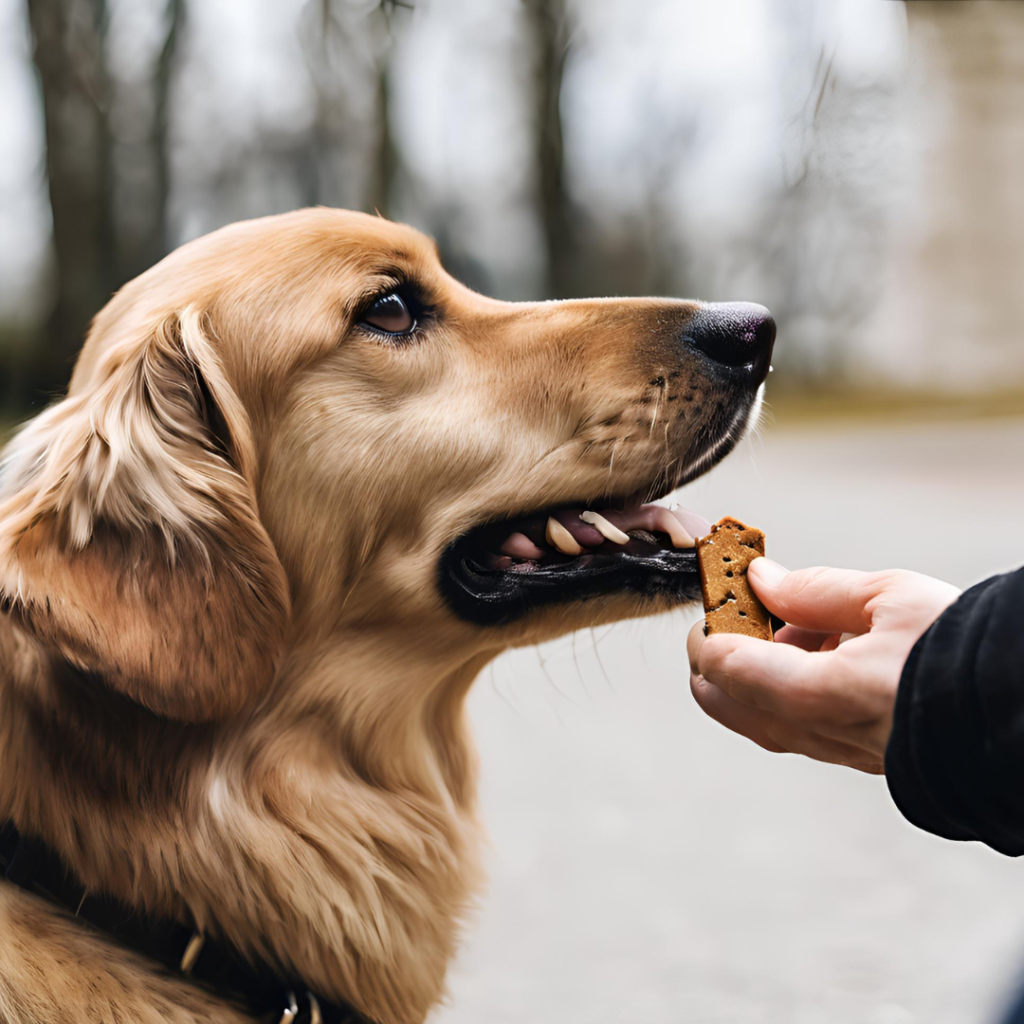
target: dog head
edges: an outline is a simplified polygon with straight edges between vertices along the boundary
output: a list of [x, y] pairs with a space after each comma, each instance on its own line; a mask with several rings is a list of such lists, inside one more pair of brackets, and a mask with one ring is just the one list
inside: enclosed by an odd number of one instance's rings
[[708, 469], [732, 448], [755, 413], [774, 341], [774, 324], [761, 306], [654, 299], [508, 303], [481, 297], [446, 275], [431, 241], [412, 229], [350, 212], [311, 210], [232, 226], [185, 246], [123, 289], [97, 317], [65, 398], [29, 424], [7, 450], [0, 490], [0, 601], [21, 626], [72, 664], [164, 716], [195, 721], [229, 715], [263, 691], [288, 647], [349, 631], [468, 654], [545, 638], [578, 627], [663, 609], [698, 593], [694, 554], [686, 538], [703, 524], [644, 504]]

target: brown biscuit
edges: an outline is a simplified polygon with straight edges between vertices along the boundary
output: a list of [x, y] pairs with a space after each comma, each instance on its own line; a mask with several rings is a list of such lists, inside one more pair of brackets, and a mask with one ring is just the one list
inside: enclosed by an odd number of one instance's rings
[[770, 614], [753, 592], [747, 578], [747, 569], [754, 558], [764, 555], [764, 533], [727, 516], [714, 526], [709, 534], [696, 542], [706, 617], [705, 633], [737, 633], [772, 641]]

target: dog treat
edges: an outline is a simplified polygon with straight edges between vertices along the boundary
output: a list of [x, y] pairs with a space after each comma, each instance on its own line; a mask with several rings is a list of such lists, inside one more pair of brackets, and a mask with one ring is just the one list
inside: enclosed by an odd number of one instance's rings
[[747, 578], [747, 570], [751, 561], [765, 553], [765, 533], [727, 516], [713, 526], [710, 533], [696, 542], [705, 612], [705, 633], [738, 633], [772, 641], [772, 632], [770, 614], [754, 593]]

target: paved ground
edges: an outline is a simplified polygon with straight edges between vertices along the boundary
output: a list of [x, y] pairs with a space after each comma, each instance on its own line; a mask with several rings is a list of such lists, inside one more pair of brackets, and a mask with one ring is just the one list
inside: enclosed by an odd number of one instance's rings
[[[483, 812], [493, 840], [492, 886], [452, 979], [452, 1005], [435, 1016], [440, 1024], [985, 1024], [1024, 962], [1024, 866], [972, 844], [942, 843], [904, 824], [887, 798], [884, 781], [797, 759], [769, 755], [701, 717], [686, 689], [683, 643], [691, 615], [678, 614], [589, 633], [501, 660], [478, 681], [471, 703], [483, 759]], [[735, 513], [767, 529], [770, 553], [791, 566], [827, 562], [858, 567], [902, 566], [944, 576], [961, 585], [1024, 561], [1024, 420], [945, 426], [768, 429], [682, 495], [685, 503], [712, 518]]]

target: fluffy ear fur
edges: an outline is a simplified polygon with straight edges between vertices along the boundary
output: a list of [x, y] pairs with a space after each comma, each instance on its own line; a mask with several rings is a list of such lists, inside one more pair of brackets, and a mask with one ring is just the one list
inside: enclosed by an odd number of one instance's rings
[[[9, 446], [0, 477], [0, 606], [30, 633], [69, 662], [160, 715], [196, 722], [229, 715], [272, 678], [288, 615], [289, 601], [284, 572], [258, 516], [254, 492], [254, 453], [248, 418], [208, 341], [203, 314], [191, 309], [162, 318], [144, 333], [108, 348], [85, 385], [32, 421]], [[227, 426], [229, 453], [211, 425], [214, 421]]]

